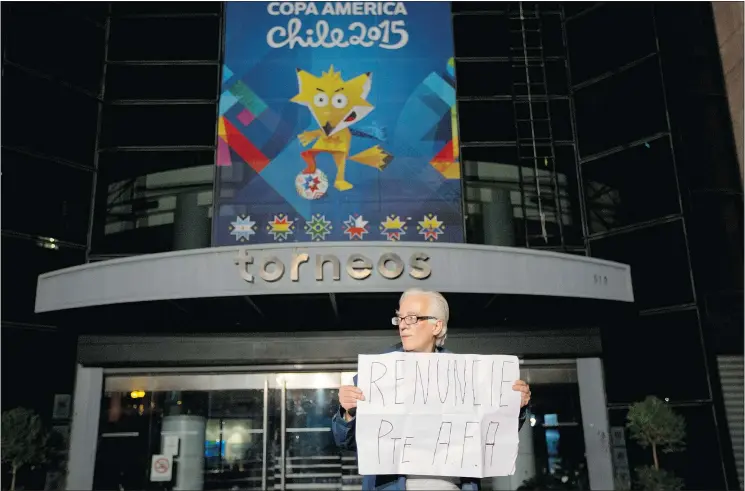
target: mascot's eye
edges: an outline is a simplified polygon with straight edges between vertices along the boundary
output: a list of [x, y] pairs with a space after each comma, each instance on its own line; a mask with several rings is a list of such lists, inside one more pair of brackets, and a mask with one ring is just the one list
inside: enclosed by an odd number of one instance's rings
[[319, 93], [314, 96], [314, 97], [313, 101], [315, 106], [320, 107], [324, 107], [328, 105], [329, 100], [327, 95], [323, 93]]
[[335, 108], [340, 109], [341, 109], [347, 106], [348, 100], [346, 96], [342, 94], [335, 94], [332, 99], [332, 104]]

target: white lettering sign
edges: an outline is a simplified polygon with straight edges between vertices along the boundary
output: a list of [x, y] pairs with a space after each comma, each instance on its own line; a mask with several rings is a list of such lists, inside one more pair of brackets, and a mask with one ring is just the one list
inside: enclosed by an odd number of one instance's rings
[[[405, 264], [402, 258], [394, 253], [386, 252], [379, 257], [376, 263], [362, 254], [354, 253], [348, 256], [345, 266], [345, 270], [350, 277], [356, 280], [364, 280], [370, 276], [375, 268], [382, 277], [393, 281], [403, 275], [405, 268]], [[301, 265], [311, 263], [303, 268], [310, 268], [315, 264], [315, 280], [321, 282], [326, 277], [331, 277], [333, 281], [341, 281], [341, 263], [338, 257], [329, 254], [325, 255], [321, 254], [316, 255], [313, 262], [309, 253], [293, 253], [289, 268], [289, 275], [292, 282], [299, 282]], [[259, 275], [265, 282], [275, 282], [281, 279], [285, 274], [286, 266], [277, 256], [267, 256], [260, 260], [258, 267]], [[408, 266], [408, 273], [410, 277], [419, 280], [423, 280], [429, 277], [432, 272], [428, 255], [422, 252], [415, 252], [409, 257]], [[254, 258], [251, 254], [252, 250], [248, 248], [240, 248], [234, 262], [241, 277], [249, 283], [254, 283], [254, 276], [249, 271], [249, 265], [254, 264]]]
[[[397, 50], [408, 44], [409, 37], [404, 20], [395, 20], [385, 19], [379, 22], [380, 17], [406, 16], [407, 12], [403, 2], [319, 2], [322, 6], [318, 8], [315, 2], [268, 2], [267, 11], [270, 15], [290, 17], [285, 26], [279, 25], [268, 30], [266, 37], [267, 45], [272, 48], [288, 47], [290, 50], [296, 47], [305, 48], [345, 48], [350, 46], [375, 47], [391, 50]], [[342, 16], [368, 17], [375, 22], [372, 26], [358, 21], [349, 23], [346, 29], [330, 27], [328, 20], [316, 18], [320, 16], [328, 16], [332, 18]], [[309, 18], [309, 24], [304, 24], [300, 17]], [[316, 16], [314, 26], [312, 23]]]
[[359, 402], [356, 417], [356, 438], [360, 475], [422, 475], [484, 478], [514, 474], [518, 448], [518, 419], [520, 407], [520, 393], [512, 390], [513, 383], [519, 379], [519, 360], [513, 356], [495, 356], [440, 354], [391, 353], [383, 355], [360, 355], [358, 362], [358, 385], [367, 400]]

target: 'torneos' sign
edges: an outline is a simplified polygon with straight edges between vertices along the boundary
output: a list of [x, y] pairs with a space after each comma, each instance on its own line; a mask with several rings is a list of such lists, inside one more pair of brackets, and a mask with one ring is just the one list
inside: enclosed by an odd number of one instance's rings
[[[421, 252], [414, 252], [409, 258], [407, 265], [398, 254], [387, 252], [380, 255], [376, 262], [361, 254], [355, 253], [349, 255], [344, 265], [346, 273], [355, 280], [363, 280], [371, 276], [374, 269], [384, 278], [392, 280], [399, 278], [408, 267], [408, 273], [412, 278], [420, 280], [428, 278], [432, 273], [428, 254]], [[305, 270], [314, 267], [316, 281], [324, 281], [325, 275], [330, 271], [333, 281], [341, 281], [341, 262], [338, 257], [332, 254], [315, 254], [312, 262], [309, 253], [294, 253], [289, 265], [291, 281], [299, 281], [301, 269]], [[284, 276], [288, 266], [276, 256], [265, 256], [258, 263], [258, 274], [265, 282], [277, 282]], [[254, 277], [249, 267], [254, 264], [254, 259], [249, 248], [239, 249], [235, 262], [241, 277], [248, 282], [254, 282]]]

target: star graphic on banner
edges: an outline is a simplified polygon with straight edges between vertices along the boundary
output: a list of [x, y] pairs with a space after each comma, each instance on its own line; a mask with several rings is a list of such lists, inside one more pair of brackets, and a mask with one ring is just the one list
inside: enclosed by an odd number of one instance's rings
[[386, 236], [388, 240], [393, 241], [400, 240], [401, 236], [405, 234], [405, 230], [407, 229], [406, 222], [401, 220], [400, 216], [390, 215], [380, 225], [381, 234]]
[[320, 178], [316, 175], [305, 175], [304, 178], [304, 188], [308, 191], [314, 192], [318, 191], [321, 182]]
[[311, 220], [304, 225], [305, 233], [311, 236], [311, 240], [316, 241], [320, 241], [325, 240], [325, 236], [331, 233], [332, 225], [330, 221], [326, 220], [325, 215], [318, 213], [312, 216]]
[[428, 241], [434, 241], [438, 240], [440, 234], [444, 234], [444, 222], [440, 221], [436, 215], [430, 214], [425, 215], [423, 221], [419, 221], [417, 227], [419, 235], [424, 235], [424, 239]]
[[350, 240], [357, 238], [360, 240], [363, 240], [363, 235], [369, 233], [369, 231], [367, 227], [369, 222], [364, 220], [362, 216], [357, 214], [353, 214], [355, 215], [350, 215], [348, 220], [344, 222], [345, 228], [344, 233], [348, 235]]
[[273, 235], [275, 241], [281, 242], [288, 239], [289, 235], [294, 234], [294, 221], [289, 220], [288, 216], [281, 213], [279, 215], [275, 215], [273, 220], [268, 222], [266, 228], [269, 234]]
[[231, 230], [231, 235], [235, 236], [236, 240], [242, 242], [248, 242], [251, 236], [256, 234], [256, 222], [251, 220], [251, 216], [237, 216], [235, 221], [231, 222], [229, 229]]

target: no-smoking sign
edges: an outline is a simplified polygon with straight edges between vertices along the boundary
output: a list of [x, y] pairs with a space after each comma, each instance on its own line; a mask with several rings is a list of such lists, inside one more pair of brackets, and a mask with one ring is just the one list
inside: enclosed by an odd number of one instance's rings
[[161, 474], [166, 473], [169, 471], [170, 465], [169, 460], [166, 458], [160, 458], [155, 461], [154, 466], [154, 472]]
[[172, 477], [172, 457], [167, 455], [153, 455], [152, 459], [150, 477], [150, 481], [155, 482], [171, 481]]

